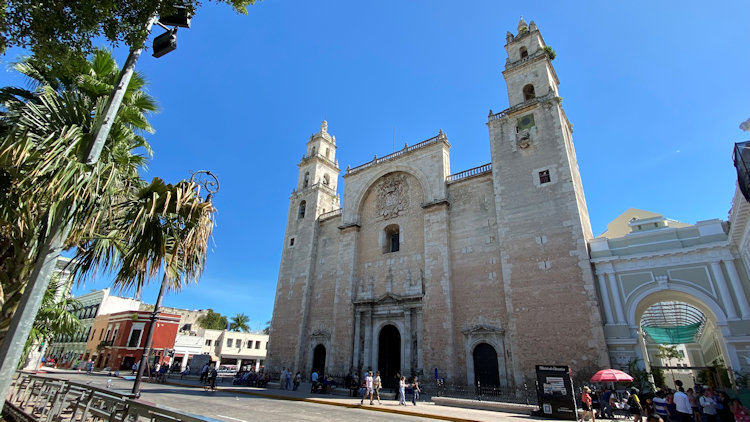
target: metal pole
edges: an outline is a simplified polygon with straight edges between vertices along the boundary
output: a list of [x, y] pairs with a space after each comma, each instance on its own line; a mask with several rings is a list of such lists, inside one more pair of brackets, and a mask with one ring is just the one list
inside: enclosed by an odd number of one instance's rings
[[151, 322], [148, 329], [143, 349], [142, 355], [132, 389], [132, 393], [139, 397], [140, 395], [140, 387], [146, 364], [148, 360], [151, 349], [151, 344], [156, 324], [158, 320], [158, 316], [161, 306], [167, 282], [167, 272], [165, 271], [161, 285], [151, 317]]
[[[61, 253], [71, 228], [70, 222], [58, 217], [53, 222], [41, 246], [27, 285], [11, 321], [10, 326], [0, 346], [0, 412], [2, 410], [7, 393], [25, 344], [47, 288], [57, 260]], [[96, 135], [86, 158], [86, 163], [92, 165], [97, 162], [134, 71], [135, 65], [143, 49], [143, 42], [139, 48], [131, 49], [125, 64], [119, 73], [117, 82], [106, 104], [102, 118], [98, 119], [95, 127]], [[62, 210], [70, 209], [69, 216], [75, 212], [75, 207], [69, 203], [63, 205]], [[151, 29], [155, 18], [150, 18], [147, 27], [147, 32]]]

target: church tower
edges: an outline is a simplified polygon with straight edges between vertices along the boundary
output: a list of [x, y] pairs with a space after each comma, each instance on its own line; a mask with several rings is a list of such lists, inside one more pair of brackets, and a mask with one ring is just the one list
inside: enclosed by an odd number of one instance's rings
[[268, 360], [279, 367], [268, 369], [281, 371], [282, 366], [300, 368], [300, 348], [288, 346], [301, 344], [305, 336], [312, 278], [315, 268], [318, 220], [319, 215], [341, 208], [336, 189], [339, 172], [338, 164], [335, 158], [336, 139], [327, 132], [327, 122], [323, 121], [319, 132], [311, 136], [306, 145], [306, 151], [298, 165], [299, 171], [297, 186], [291, 195], [278, 281], [271, 329], [273, 341], [269, 343]]
[[506, 353], [518, 383], [522, 374], [532, 374], [536, 364], [571, 365], [577, 369], [606, 367], [608, 359], [592, 270], [589, 261], [587, 242], [593, 238], [572, 139], [572, 127], [563, 110], [558, 89], [559, 82], [552, 64], [555, 54], [545, 43], [535, 23], [520, 19], [517, 36], [508, 32], [506, 39], [507, 60], [503, 74], [507, 87], [509, 107], [500, 113], [490, 113], [488, 122], [500, 252], [508, 323], [509, 348]]

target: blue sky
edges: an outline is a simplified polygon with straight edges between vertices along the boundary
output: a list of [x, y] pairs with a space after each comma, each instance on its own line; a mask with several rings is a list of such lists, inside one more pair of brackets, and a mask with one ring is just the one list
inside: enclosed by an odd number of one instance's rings
[[[716, 4], [694, 1], [669, 2], [433, 1], [383, 1], [379, 2], [266, 0], [250, 7], [247, 16], [235, 14], [228, 5], [207, 3], [195, 15], [191, 29], [178, 31], [178, 49], [158, 60], [145, 53], [137, 67], [150, 82], [149, 91], [158, 101], [162, 110], [150, 119], [157, 132], [148, 138], [156, 153], [144, 177], [158, 176], [172, 182], [189, 176], [189, 170], [208, 169], [220, 176], [221, 190], [215, 198], [218, 214], [212, 249], [201, 283], [166, 297], [165, 305], [189, 308], [211, 308], [229, 316], [241, 312], [250, 316], [252, 328], [262, 328], [271, 317], [289, 200], [298, 176], [297, 166], [310, 134], [318, 131], [323, 118], [337, 139], [339, 166], [344, 169], [392, 152], [394, 128], [396, 148], [430, 138], [442, 128], [451, 143], [451, 169], [454, 173], [489, 162], [487, 113], [508, 107], [503, 75], [506, 31], [516, 32], [519, 16], [536, 22], [547, 44], [557, 50], [555, 65], [566, 114], [574, 126], [574, 140], [594, 234], [603, 233], [608, 222], [630, 207], [650, 210], [687, 223], [714, 218], [727, 219], [735, 184], [731, 156], [733, 143], [750, 139], [750, 133], [739, 131], [739, 124], [750, 117], [749, 2], [729, 1]], [[11, 72], [0, 72], [0, 86], [22, 84], [22, 80]], [[78, 293], [108, 286], [107, 278], [77, 288]], [[144, 301], [155, 301], [156, 284], [144, 293]], [[116, 49], [117, 61], [124, 62], [127, 51]], [[2, 61], [13, 61], [19, 50], [12, 50]]]

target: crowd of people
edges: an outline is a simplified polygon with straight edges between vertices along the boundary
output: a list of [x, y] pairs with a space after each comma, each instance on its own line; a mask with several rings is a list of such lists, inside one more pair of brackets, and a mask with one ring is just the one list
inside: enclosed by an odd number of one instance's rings
[[652, 393], [640, 393], [638, 389], [632, 388], [621, 395], [606, 387], [597, 393], [593, 392], [589, 387], [584, 387], [581, 396], [581, 400], [584, 420], [590, 420], [595, 421], [596, 417], [614, 419], [617, 414], [631, 416], [634, 422], [643, 422], [644, 417], [647, 422], [750, 422], [750, 411], [736, 398], [731, 398], [725, 391], [718, 391], [699, 385], [685, 389], [682, 381], [676, 379], [674, 390], [664, 386]]
[[270, 373], [264, 373], [263, 367], [258, 371], [251, 367], [249, 370], [237, 372], [234, 376], [232, 382], [233, 385], [240, 385], [265, 388], [271, 379]]

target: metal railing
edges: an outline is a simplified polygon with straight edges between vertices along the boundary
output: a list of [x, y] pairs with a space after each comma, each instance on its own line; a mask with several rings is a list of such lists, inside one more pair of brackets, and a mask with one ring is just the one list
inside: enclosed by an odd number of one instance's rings
[[376, 156], [372, 161], [352, 168], [347, 168], [347, 175], [352, 174], [356, 172], [372, 166], [395, 158], [407, 153], [424, 147], [439, 141], [443, 141], [447, 142], [447, 137], [441, 130], [438, 135], [411, 146], [406, 145], [403, 149], [380, 158]]
[[533, 387], [531, 389], [525, 384], [520, 387], [486, 386], [482, 386], [479, 382], [474, 386], [463, 384], [448, 384], [438, 379], [436, 382], [426, 383], [421, 386], [422, 394], [434, 397], [442, 397], [457, 398], [486, 401], [536, 405], [537, 401], [536, 392]]
[[10, 409], [8, 413], [26, 420], [32, 420], [48, 422], [82, 422], [106, 420], [114, 422], [135, 421], [196, 422], [205, 421], [219, 422], [215, 419], [186, 413], [160, 405], [158, 407], [150, 403], [138, 400], [131, 394], [67, 380], [27, 373], [17, 372], [6, 399], [6, 407]]
[[452, 174], [447, 177], [447, 182], [452, 182], [482, 174], [487, 173], [492, 171], [492, 163], [488, 163], [483, 165], [463, 171], [458, 173]]

